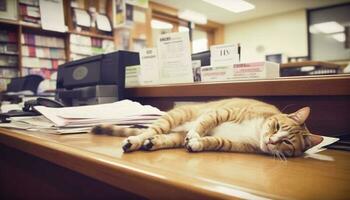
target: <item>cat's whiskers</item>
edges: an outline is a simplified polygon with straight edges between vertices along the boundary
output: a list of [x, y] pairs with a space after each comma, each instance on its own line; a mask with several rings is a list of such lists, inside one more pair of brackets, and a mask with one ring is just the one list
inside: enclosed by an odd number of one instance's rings
[[287, 159], [283, 152], [280, 152], [281, 156], [282, 156], [284, 161], [287, 161]]
[[282, 161], [287, 161], [287, 160], [285, 156], [282, 152], [276, 151], [277, 153], [278, 158]]

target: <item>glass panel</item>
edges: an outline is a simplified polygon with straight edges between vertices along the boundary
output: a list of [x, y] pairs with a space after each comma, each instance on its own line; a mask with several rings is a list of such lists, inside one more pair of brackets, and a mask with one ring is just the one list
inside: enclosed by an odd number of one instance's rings
[[184, 26], [179, 26], [179, 32], [189, 32], [189, 28]]
[[159, 20], [157, 19], [152, 19], [151, 22], [152, 31], [153, 47], [156, 47], [157, 39], [161, 34], [172, 32], [174, 25], [168, 22]]
[[192, 34], [193, 38], [192, 43], [192, 53], [196, 53], [208, 50], [208, 39], [207, 32], [199, 30], [194, 29]]

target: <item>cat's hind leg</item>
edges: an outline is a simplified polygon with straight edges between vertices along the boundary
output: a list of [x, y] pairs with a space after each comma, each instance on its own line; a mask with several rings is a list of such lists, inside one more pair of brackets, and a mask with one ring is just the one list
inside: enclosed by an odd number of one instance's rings
[[184, 145], [185, 132], [175, 132], [173, 133], [166, 134], [151, 136], [150, 138], [146, 139], [143, 145], [142, 149], [147, 150], [154, 150], [163, 149], [174, 148], [183, 147]]
[[137, 150], [141, 148], [146, 140], [151, 137], [154, 136], [158, 135], [167, 134], [173, 129], [186, 122], [190, 121], [193, 117], [194, 112], [194, 108], [190, 106], [183, 106], [174, 109], [168, 112], [151, 125], [150, 127], [144, 130], [142, 134], [135, 136], [131, 136], [124, 140], [122, 146], [123, 144], [123, 148], [124, 152], [129, 152]]

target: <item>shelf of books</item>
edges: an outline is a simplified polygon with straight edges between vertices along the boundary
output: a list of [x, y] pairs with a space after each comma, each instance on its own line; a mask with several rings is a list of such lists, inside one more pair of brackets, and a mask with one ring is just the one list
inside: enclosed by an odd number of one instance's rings
[[[134, 7], [141, 7], [129, 0], [130, 5], [126, 6], [127, 1], [109, 0], [101, 0], [97, 1], [87, 0], [60, 0], [52, 1], [30, 0], [0, 0], [0, 21], [0, 91], [4, 91], [11, 78], [18, 76], [23, 76], [31, 74], [39, 74], [49, 81], [51, 85], [49, 89], [55, 89], [54, 85], [56, 78], [56, 72], [59, 65], [66, 62], [100, 54], [114, 51], [118, 49], [131, 50], [130, 41], [130, 33], [121, 35], [115, 30], [122, 29], [113, 22], [117, 18], [123, 22], [128, 21], [130, 32], [133, 22], [132, 13], [139, 17], [133, 21], [143, 21], [144, 26], [146, 23], [146, 6], [142, 4], [143, 7], [132, 9]], [[124, 18], [120, 19], [120, 10], [114, 8], [118, 5], [121, 8], [128, 7], [128, 17], [126, 20], [126, 10], [122, 10]], [[47, 23], [53, 23], [64, 22], [57, 25], [61, 29], [49, 29]], [[49, 7], [55, 11], [51, 13], [44, 9]], [[143, 29], [140, 33], [144, 38]], [[119, 40], [125, 42], [122, 44], [118, 43]], [[54, 3], [56, 7], [51, 7]], [[62, 10], [57, 8], [61, 6]], [[147, 5], [149, 1], [145, 1]]]
[[19, 13], [19, 20], [23, 23], [21, 24], [26, 24], [30, 25], [39, 26], [41, 23], [41, 18], [39, 4], [39, 0], [20, 0], [18, 1]]
[[6, 90], [6, 85], [10, 82], [11, 78], [19, 76], [18, 75], [18, 55], [17, 30], [13, 29], [11, 31], [10, 27], [8, 30], [1, 30], [0, 33], [0, 90]]
[[21, 49], [22, 59], [21, 57], [22, 65], [22, 76], [33, 74], [37, 74], [42, 76], [46, 79], [50, 81], [50, 83], [54, 85], [56, 81], [58, 64], [60, 65], [66, 62], [65, 47], [65, 42], [64, 38], [49, 36], [45, 36], [37, 34], [27, 33], [21, 33]]
[[113, 40], [108, 39], [104, 39], [75, 34], [70, 34], [69, 41], [70, 47], [70, 60], [75, 60], [83, 58], [90, 56], [111, 52], [115, 50], [115, 46]]

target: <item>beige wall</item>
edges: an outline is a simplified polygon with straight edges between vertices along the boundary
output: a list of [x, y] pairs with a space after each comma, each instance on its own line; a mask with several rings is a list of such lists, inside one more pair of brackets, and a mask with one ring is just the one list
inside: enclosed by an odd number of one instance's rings
[[258, 61], [265, 60], [265, 55], [268, 54], [282, 53], [290, 57], [299, 56], [307, 56], [307, 31], [306, 10], [300, 10], [277, 15], [270, 16], [231, 24], [225, 26], [225, 43], [240, 43], [242, 47], [242, 61]]

